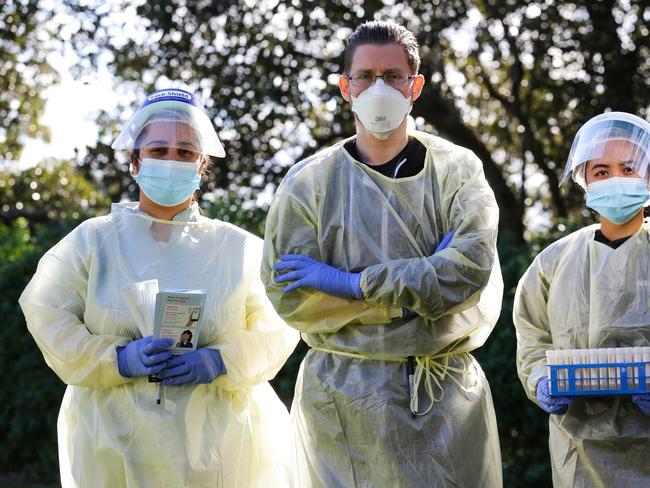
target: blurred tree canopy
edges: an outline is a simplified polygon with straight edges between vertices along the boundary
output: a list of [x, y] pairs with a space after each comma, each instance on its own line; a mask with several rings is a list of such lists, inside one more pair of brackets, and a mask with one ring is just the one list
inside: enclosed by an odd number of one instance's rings
[[36, 224], [46, 224], [53, 225], [69, 219], [76, 220], [93, 215], [110, 207], [110, 200], [79, 172], [76, 166], [70, 162], [49, 160], [42, 162], [37, 166], [19, 172], [11, 171], [0, 171], [0, 221], [6, 224], [10, 224], [19, 217], [23, 217], [32, 227]]
[[[138, 197], [125, 157], [110, 150], [111, 141], [147, 92], [168, 86], [188, 86], [204, 101], [225, 146], [228, 157], [217, 160], [204, 186], [201, 204], [208, 215], [230, 221], [260, 235], [263, 231], [266, 202], [289, 167], [298, 160], [354, 132], [353, 116], [339, 95], [337, 81], [343, 71], [344, 42], [358, 24], [369, 19], [394, 19], [417, 33], [426, 85], [412, 112], [417, 128], [435, 133], [472, 150], [480, 157], [501, 209], [500, 253], [506, 289], [501, 319], [487, 344], [476, 353], [491, 383], [498, 418], [506, 486], [551, 486], [547, 442], [547, 416], [526, 399], [514, 371], [515, 338], [511, 320], [512, 302], [517, 281], [532, 259], [546, 244], [589, 220], [578, 188], [558, 188], [572, 139], [580, 124], [605, 110], [624, 110], [647, 118], [650, 105], [650, 4], [645, 0], [560, 1], [480, 0], [419, 1], [307, 0], [203, 0], [115, 1], [85, 0], [5, 0], [0, 7], [0, 163], [18, 159], [26, 137], [47, 137], [47, 129], [38, 122], [44, 107], [43, 91], [59, 78], [48, 62], [48, 54], [64, 45], [73, 47], [80, 60], [73, 72], [80, 76], [107, 64], [116, 78], [115, 91], [123, 96], [120, 107], [97, 114], [98, 142], [80, 150], [73, 162], [48, 161], [33, 168], [0, 170], [0, 310], [8, 320], [10, 336], [21, 340], [3, 348], [2, 389], [13, 393], [2, 405], [3, 418], [13, 420], [0, 429], [0, 480], [8, 473], [56, 479], [55, 419], [63, 386], [46, 366], [27, 330], [16, 300], [43, 253], [80, 220], [107, 211], [110, 201]], [[296, 370], [305, 349], [298, 350], [273, 384], [283, 399], [290, 402]], [[535, 215], [545, 223], [540, 233], [528, 228]]]
[[44, 107], [43, 90], [59, 79], [56, 73], [47, 62], [48, 48], [44, 45], [47, 38], [52, 35], [39, 28], [49, 17], [48, 13], [39, 8], [39, 0], [4, 0], [0, 12], [0, 121], [0, 161], [18, 159], [22, 150], [22, 146], [26, 137], [48, 137], [48, 130], [38, 123], [38, 118]]
[[[324, 3], [307, 0], [253, 2], [163, 0], [134, 7], [136, 29], [120, 26], [123, 33], [133, 31], [137, 35], [115, 35], [114, 10], [130, 8], [116, 4], [112, 9], [84, 10], [92, 30], [80, 29], [74, 41], [82, 54], [93, 46], [85, 60], [88, 69], [97, 61], [97, 45], [110, 54], [112, 72], [125, 84], [142, 94], [175, 83], [185, 83], [201, 95], [227, 148], [228, 157], [217, 161], [206, 190], [226, 189], [243, 200], [252, 199], [267, 187], [274, 188], [290, 164], [324, 146], [354, 133], [352, 115], [338, 93], [337, 78], [343, 71], [343, 44], [357, 24], [373, 18], [392, 18], [416, 32], [421, 48], [422, 68], [428, 84], [413, 110], [417, 128], [435, 132], [477, 153], [501, 207], [501, 227], [521, 243], [524, 236], [526, 209], [535, 203], [549, 218], [587, 218], [579, 191], [561, 191], [558, 186], [572, 137], [582, 123], [605, 110], [624, 110], [644, 116], [650, 103], [650, 38], [647, 25], [650, 20], [650, 8], [646, 1], [475, 1], [466, 0], [394, 2], [338, 0]], [[91, 150], [83, 164], [96, 165], [97, 154]], [[115, 160], [105, 146], [100, 159]]]

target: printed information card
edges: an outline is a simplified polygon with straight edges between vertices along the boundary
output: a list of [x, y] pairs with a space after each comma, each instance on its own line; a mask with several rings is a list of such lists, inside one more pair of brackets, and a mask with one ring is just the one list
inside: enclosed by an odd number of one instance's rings
[[196, 349], [205, 305], [206, 293], [201, 290], [162, 290], [157, 293], [156, 297], [154, 323], [154, 337], [162, 339], [174, 339], [172, 350], [175, 354], [182, 354]]

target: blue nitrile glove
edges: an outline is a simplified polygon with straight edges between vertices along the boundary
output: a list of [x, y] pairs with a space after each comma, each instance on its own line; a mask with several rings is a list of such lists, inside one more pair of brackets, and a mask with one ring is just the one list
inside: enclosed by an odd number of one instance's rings
[[448, 247], [455, 233], [454, 229], [443, 236], [443, 238], [439, 244], [438, 245], [434, 252], [434, 254]]
[[[446, 248], [450, 243], [456, 231], [452, 230], [446, 234], [438, 245], [434, 252], [434, 254]], [[413, 318], [418, 314], [406, 308], [402, 308], [402, 318], [407, 319]]]
[[164, 385], [180, 385], [210, 383], [219, 376], [227, 372], [220, 353], [218, 350], [207, 348], [200, 348], [193, 351], [176, 356], [169, 360], [166, 366], [158, 375]]
[[274, 278], [276, 283], [294, 282], [282, 289], [286, 293], [302, 287], [307, 287], [317, 289], [329, 294], [345, 298], [355, 298], [360, 300], [363, 298], [360, 286], [361, 273], [353, 273], [342, 271], [307, 256], [290, 254], [281, 256], [279, 261], [273, 265], [275, 271], [289, 271]]
[[650, 416], [650, 394], [646, 393], [644, 394], [634, 394], [631, 398], [633, 403], [646, 415]]
[[165, 367], [165, 361], [169, 359], [172, 355], [170, 348], [173, 344], [173, 339], [163, 339], [153, 340], [152, 336], [148, 336], [131, 342], [125, 346], [117, 348], [117, 360], [119, 373], [125, 377], [146, 376], [156, 374]]
[[559, 397], [561, 396], [551, 397], [549, 389], [549, 380], [547, 376], [543, 376], [539, 381], [537, 385], [536, 394], [541, 408], [546, 412], [550, 414], [555, 414], [559, 415], [567, 412], [569, 405], [573, 403], [575, 399], [571, 397]]
[[402, 308], [402, 318], [405, 319], [410, 319], [417, 316], [418, 314], [409, 309], [406, 308]]

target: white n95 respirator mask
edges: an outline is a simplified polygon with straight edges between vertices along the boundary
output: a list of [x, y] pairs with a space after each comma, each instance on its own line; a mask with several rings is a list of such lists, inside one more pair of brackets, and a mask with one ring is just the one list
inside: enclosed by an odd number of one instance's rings
[[377, 139], [383, 140], [389, 137], [400, 125], [411, 110], [411, 97], [405, 98], [400, 91], [385, 84], [383, 79], [377, 79], [373, 85], [366, 89], [357, 97], [352, 96], [352, 111], [356, 113], [363, 126]]

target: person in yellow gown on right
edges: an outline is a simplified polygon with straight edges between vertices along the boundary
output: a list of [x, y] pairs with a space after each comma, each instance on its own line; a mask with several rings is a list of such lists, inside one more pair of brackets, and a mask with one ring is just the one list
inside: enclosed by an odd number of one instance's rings
[[599, 115], [588, 121], [578, 132], [573, 143], [564, 178], [572, 177], [586, 192], [586, 206], [599, 214], [600, 222], [577, 231], [552, 244], [537, 256], [519, 283], [515, 298], [513, 318], [517, 334], [517, 366], [520, 379], [529, 398], [549, 414], [549, 442], [554, 487], [636, 488], [647, 485], [650, 478], [650, 464], [647, 459], [650, 448], [650, 394], [585, 398], [550, 396], [546, 351], [556, 349], [579, 349], [650, 346], [650, 222], [644, 219], [644, 206], [649, 200], [650, 123], [636, 116], [621, 112], [612, 112]]

